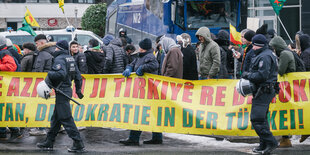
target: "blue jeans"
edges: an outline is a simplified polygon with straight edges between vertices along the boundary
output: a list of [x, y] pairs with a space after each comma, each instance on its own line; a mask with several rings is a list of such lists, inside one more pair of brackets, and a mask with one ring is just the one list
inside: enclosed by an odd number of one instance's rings
[[[141, 136], [142, 131], [131, 130], [130, 132], [129, 139], [135, 141], [135, 142], [139, 142], [140, 134]], [[152, 140], [162, 140], [162, 133], [154, 132], [152, 132]]]

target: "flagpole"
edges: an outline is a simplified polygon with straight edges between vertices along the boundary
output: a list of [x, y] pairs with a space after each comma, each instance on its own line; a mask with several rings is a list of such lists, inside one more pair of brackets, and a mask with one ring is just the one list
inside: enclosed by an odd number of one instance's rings
[[71, 25], [69, 21], [67, 16], [66, 16], [64, 12], [63, 13], [64, 15], [68, 24], [69, 27]]
[[280, 22], [282, 26], [285, 31], [291, 42], [292, 44], [293, 42], [285, 27], [280, 18], [278, 15], [276, 15]]

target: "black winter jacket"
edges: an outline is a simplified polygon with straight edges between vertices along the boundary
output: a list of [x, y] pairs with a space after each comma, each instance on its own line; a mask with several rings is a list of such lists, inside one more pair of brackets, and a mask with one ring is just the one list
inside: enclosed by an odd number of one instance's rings
[[52, 42], [50, 43], [46, 43], [45, 45], [41, 46], [39, 46], [37, 52], [36, 50], [37, 56], [35, 58], [33, 66], [32, 72], [47, 72], [51, 69], [53, 61], [53, 58], [52, 53], [54, 53], [56, 46], [55, 48], [56, 43]]
[[142, 67], [142, 71], [145, 73], [158, 74], [158, 67], [159, 65], [153, 53], [152, 48], [144, 53], [139, 53], [139, 57], [136, 59], [130, 64], [126, 67], [130, 67], [135, 71], [140, 67]]
[[181, 48], [181, 50], [183, 54], [183, 79], [192, 80], [198, 80], [197, 62], [197, 59], [196, 54], [194, 48], [190, 45], [189, 45], [185, 48]]
[[300, 38], [300, 40], [301, 52], [302, 50], [300, 58], [303, 60], [306, 68], [306, 71], [310, 71], [310, 36], [306, 34], [305, 35], [301, 35]]
[[122, 73], [124, 70], [127, 64], [126, 65], [127, 58], [126, 54], [123, 48], [122, 47], [122, 43], [120, 39], [119, 38], [115, 38], [117, 39], [112, 40], [108, 46], [105, 48], [107, 49], [106, 54], [105, 60], [104, 71], [106, 73]]
[[73, 56], [77, 65], [78, 68], [81, 73], [82, 74], [86, 74], [88, 73], [88, 69], [86, 57], [84, 53], [82, 53], [78, 52], [79, 53], [75, 53]]
[[96, 51], [85, 51], [84, 54], [85, 52], [86, 59], [88, 70], [88, 74], [103, 74], [104, 64], [104, 57], [105, 59], [104, 53], [102, 53], [98, 51], [94, 52]]

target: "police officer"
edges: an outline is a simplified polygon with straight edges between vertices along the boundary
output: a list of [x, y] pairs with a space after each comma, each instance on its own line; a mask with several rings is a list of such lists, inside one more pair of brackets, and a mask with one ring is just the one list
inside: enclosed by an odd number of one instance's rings
[[277, 76], [278, 72], [277, 63], [277, 59], [271, 50], [267, 48], [267, 40], [265, 36], [261, 34], [258, 34], [253, 37], [252, 41], [254, 53], [255, 54], [251, 61], [249, 72], [245, 72], [242, 74], [242, 78], [247, 79], [251, 82], [255, 84], [257, 89], [253, 93], [252, 105], [251, 118], [251, 122], [256, 132], [260, 139], [260, 145], [252, 150], [254, 151], [252, 152], [264, 154], [268, 154], [278, 147], [278, 143], [270, 131], [269, 124], [267, 120], [267, 114], [269, 110], [269, 105], [272, 100], [275, 96], [278, 90]]
[[[47, 84], [53, 87], [57, 88], [67, 95], [72, 97], [72, 91], [71, 87], [72, 83], [72, 80], [74, 80], [76, 89], [76, 93], [81, 100], [84, 96], [81, 92], [82, 82], [82, 78], [80, 72], [77, 67], [75, 61], [73, 57], [69, 55], [68, 46], [68, 41], [62, 40], [57, 42], [56, 47], [57, 47], [53, 55], [55, 59], [51, 71], [49, 71], [47, 76], [45, 80]], [[51, 119], [51, 127], [47, 135], [46, 140], [42, 143], [38, 143], [36, 147], [42, 148], [45, 150], [53, 150], [53, 143], [62, 124], [65, 129], [69, 137], [74, 140], [72, 147], [67, 150], [70, 152], [85, 152], [84, 145], [81, 138], [73, 119], [69, 103], [69, 99], [62, 94], [56, 90], [56, 102], [54, 112]]]

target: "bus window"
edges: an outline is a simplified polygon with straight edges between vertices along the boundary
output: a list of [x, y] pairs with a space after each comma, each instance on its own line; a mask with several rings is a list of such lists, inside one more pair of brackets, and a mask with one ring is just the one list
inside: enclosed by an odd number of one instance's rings
[[146, 0], [145, 5], [146, 3], [146, 8], [156, 16], [160, 18], [161, 20], [163, 16], [163, 3], [161, 1], [155, 0]]
[[109, 17], [108, 22], [108, 33], [109, 33], [114, 35], [115, 33], [115, 29], [116, 27], [115, 22], [116, 24], [117, 11], [116, 11]]
[[176, 11], [176, 15], [174, 16], [176, 16], [176, 20], [175, 20], [177, 25], [184, 29], [185, 25], [184, 24], [184, 4], [182, 0], [181, 1], [179, 0], [177, 3]]
[[236, 24], [237, 14], [237, 2], [235, 1], [189, 1], [191, 2], [187, 2], [187, 28], [192, 29], [197, 29], [203, 26], [212, 27], [229, 27], [229, 23], [233, 24], [234, 25]]
[[77, 42], [82, 45], [88, 45], [88, 43], [90, 39], [94, 39], [92, 36], [86, 35], [77, 34]]

